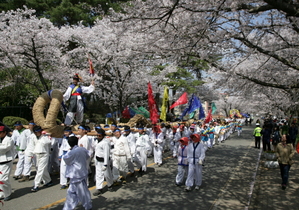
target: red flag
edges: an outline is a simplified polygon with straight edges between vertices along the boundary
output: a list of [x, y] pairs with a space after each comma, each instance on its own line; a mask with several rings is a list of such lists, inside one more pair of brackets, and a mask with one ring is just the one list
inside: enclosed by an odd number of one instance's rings
[[159, 116], [156, 103], [154, 99], [153, 93], [152, 91], [152, 87], [149, 81], [148, 86], [148, 103], [150, 115], [150, 119], [153, 124], [156, 124], [158, 122]]
[[187, 92], [184, 92], [180, 97], [175, 103], [171, 105], [170, 109], [171, 109], [179, 105], [186, 104], [188, 101], [188, 97]]
[[90, 58], [88, 58], [89, 64], [89, 74], [92, 76], [95, 74], [92, 62]]
[[128, 105], [123, 111], [122, 113], [122, 117], [126, 119], [130, 119], [130, 113]]
[[212, 109], [210, 109], [207, 116], [205, 120], [205, 123], [210, 123], [208, 122], [212, 121]]

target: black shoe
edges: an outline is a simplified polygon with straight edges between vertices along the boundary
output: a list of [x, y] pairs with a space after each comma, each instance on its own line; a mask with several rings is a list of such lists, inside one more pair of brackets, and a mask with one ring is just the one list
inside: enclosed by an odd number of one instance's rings
[[49, 182], [45, 184], [44, 183], [44, 187], [49, 187], [53, 185], [53, 182], [51, 181]]
[[94, 196], [98, 196], [102, 194], [102, 190], [99, 189], [97, 190], [93, 193]]
[[286, 185], [284, 184], [282, 184], [282, 190], [285, 190], [286, 189]]
[[111, 185], [109, 188], [108, 186], [108, 191], [111, 192], [113, 192], [113, 189]]
[[34, 187], [30, 190], [33, 192], [36, 192], [40, 189], [38, 187]]
[[7, 196], [9, 197], [6, 197], [2, 200], [7, 201], [11, 199], [11, 196]]

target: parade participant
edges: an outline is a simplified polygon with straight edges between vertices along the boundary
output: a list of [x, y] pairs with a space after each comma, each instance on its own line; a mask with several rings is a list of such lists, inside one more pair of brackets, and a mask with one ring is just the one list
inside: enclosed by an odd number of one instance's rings
[[218, 145], [219, 145], [219, 140], [220, 142], [219, 136], [221, 128], [220, 124], [216, 122], [215, 131], [215, 144]]
[[0, 126], [0, 177], [0, 181], [2, 182], [0, 185], [0, 200], [3, 199], [6, 201], [10, 200], [12, 191], [11, 186], [9, 179], [13, 163], [13, 161], [15, 153], [14, 146], [14, 142], [10, 136], [8, 134], [8, 130], [4, 127], [6, 126]]
[[240, 120], [237, 125], [237, 128], [238, 136], [240, 136], [242, 132], [242, 123]]
[[[87, 126], [81, 125], [78, 128], [78, 134], [80, 137], [79, 141], [78, 142], [78, 146], [83, 147], [89, 151], [89, 156], [91, 157], [93, 153], [92, 144], [91, 140], [88, 138], [87, 133], [88, 131], [86, 127]], [[87, 162], [89, 172], [91, 171], [90, 166], [89, 168], [90, 162], [91, 159], [90, 158]]]
[[[132, 159], [131, 158], [131, 154], [128, 142], [126, 137], [121, 135], [121, 131], [119, 129], [115, 129], [113, 134], [114, 136], [112, 139], [114, 143], [113, 163], [113, 167], [115, 167], [118, 171], [119, 178], [123, 181], [124, 185], [126, 182], [126, 178], [128, 171], [128, 160]], [[113, 176], [117, 175], [118, 174], [113, 172], [114, 173]]]
[[290, 168], [294, 161], [292, 160], [295, 153], [292, 143], [287, 143], [287, 137], [286, 135], [282, 135], [282, 142], [278, 143], [277, 147], [276, 154], [278, 158], [278, 162], [280, 167], [280, 171], [282, 180], [282, 182], [281, 186], [283, 190], [286, 189], [287, 183], [288, 183], [289, 173]]
[[206, 133], [208, 137], [208, 148], [212, 148], [214, 144], [214, 137], [215, 129], [213, 125], [213, 123], [210, 123], [209, 127], [207, 129], [207, 133]]
[[[17, 152], [15, 158], [18, 157], [19, 159], [18, 163], [19, 162], [23, 164], [24, 160], [24, 151], [19, 151], [19, 147], [21, 139], [21, 135], [24, 130], [25, 132], [25, 129], [22, 124], [21, 121], [16, 121], [14, 124], [15, 129], [14, 129], [11, 137], [14, 142], [15, 148]], [[17, 180], [22, 178], [21, 173], [17, 172], [20, 174], [12, 176], [16, 180]], [[22, 169], [23, 171], [23, 168]]]
[[104, 136], [106, 136], [105, 130], [101, 129], [97, 129], [97, 142], [98, 142], [95, 149], [95, 163], [96, 173], [95, 171], [96, 191], [92, 195], [97, 196], [103, 193], [102, 189], [103, 189], [104, 178], [105, 179], [106, 179], [109, 192], [110, 191], [112, 191], [113, 179], [111, 168], [110, 149], [111, 149], [110, 140]]
[[195, 129], [195, 125], [193, 123], [189, 128], [187, 137], [189, 138], [192, 134], [196, 134], [197, 133]]
[[272, 132], [271, 129], [270, 129], [268, 124], [265, 124], [263, 127], [262, 132], [261, 130], [262, 137], [263, 147], [263, 151], [267, 151], [265, 150], [271, 151], [270, 143], [271, 133]]
[[[27, 147], [28, 141], [29, 136], [33, 133], [32, 132], [30, 129], [25, 129], [19, 120], [15, 123], [16, 131], [21, 135], [17, 137], [16, 143], [18, 155], [18, 160], [15, 172], [13, 178], [14, 176], [15, 180], [22, 178], [21, 180], [23, 179], [25, 159], [25, 151]], [[11, 138], [15, 138], [14, 134]], [[16, 133], [17, 132], [13, 133], [16, 134]]]
[[187, 157], [189, 165], [188, 170], [188, 174], [187, 179], [185, 183], [186, 187], [185, 186], [185, 191], [191, 191], [191, 187], [193, 186], [195, 179], [195, 190], [198, 190], [202, 183], [202, 167], [203, 161], [205, 158], [205, 151], [204, 147], [202, 143], [200, 143], [200, 138], [198, 134], [195, 134], [191, 136], [192, 142], [187, 147]]
[[31, 173], [31, 168], [33, 164], [36, 165], [36, 159], [34, 153], [33, 155], [34, 146], [31, 141], [32, 141], [32, 139], [31, 135], [34, 135], [33, 130], [34, 125], [35, 127], [35, 123], [32, 121], [30, 121], [28, 127], [29, 132], [30, 130], [30, 134], [27, 138], [27, 144], [26, 148], [24, 152], [24, 164], [23, 175], [22, 179], [19, 180], [19, 182], [22, 182], [29, 181], [29, 180]]
[[298, 133], [298, 129], [295, 124], [296, 123], [292, 123], [290, 128], [289, 129], [289, 135], [290, 141], [293, 145], [293, 147], [295, 146], [296, 138], [296, 137]]
[[68, 138], [68, 142], [71, 148], [63, 157], [63, 159], [67, 166], [66, 169], [66, 177], [70, 179], [70, 184], [67, 193], [66, 201], [64, 205], [63, 210], [73, 210], [78, 205], [79, 201], [85, 209], [88, 210], [92, 209], [92, 204], [91, 195], [89, 190], [87, 186], [88, 170], [86, 163], [90, 157], [89, 155], [89, 151], [82, 147], [78, 147], [78, 137], [72, 136]]
[[133, 162], [134, 162], [136, 150], [136, 146], [137, 134], [135, 134], [131, 132], [131, 128], [129, 126], [125, 126], [124, 129], [124, 134], [123, 134], [127, 139], [129, 146], [131, 154], [131, 159], [128, 160], [128, 165], [130, 173], [131, 171], [132, 177], [135, 172], [134, 166]]
[[67, 179], [65, 175], [66, 169], [66, 164], [63, 159], [63, 157], [70, 149], [71, 148], [68, 142], [69, 137], [74, 136], [75, 136], [72, 132], [72, 131], [71, 127], [65, 127], [64, 130], [64, 135], [62, 141], [62, 143], [59, 149], [60, 168], [60, 180], [61, 190], [66, 189], [67, 189]]
[[262, 128], [260, 128], [260, 124], [258, 123], [256, 123], [256, 127], [253, 132], [253, 136], [255, 137], [255, 148], [259, 148], [258, 149], [260, 148], [260, 143], [261, 137], [262, 133], [261, 135]]
[[170, 125], [168, 123], [165, 127], [165, 137], [164, 150], [165, 152], [171, 150], [171, 144], [170, 146], [171, 141], [170, 137], [172, 130]]
[[76, 115], [76, 120], [77, 124], [78, 124], [82, 123], [83, 119], [84, 104], [83, 99], [81, 95], [84, 93], [92, 93], [95, 89], [94, 85], [94, 81], [92, 81], [90, 86], [89, 87], [85, 86], [80, 86], [79, 83], [81, 79], [78, 74], [75, 74], [73, 78], [73, 84], [69, 86], [63, 96], [63, 100], [65, 101], [69, 100], [69, 106], [68, 111], [64, 124], [67, 125], [71, 125], [75, 115]]
[[138, 130], [139, 135], [136, 142], [136, 153], [135, 162], [137, 166], [139, 169], [139, 173], [142, 175], [147, 169], [147, 154], [150, 150], [151, 151], [149, 143], [149, 138], [147, 134], [146, 135], [143, 127], [139, 127]]
[[185, 174], [187, 174], [188, 170], [188, 164], [187, 153], [187, 149], [186, 149], [189, 142], [189, 138], [188, 137], [184, 137], [179, 140], [180, 146], [179, 146], [177, 155], [178, 159], [178, 171], [176, 177], [176, 185], [179, 186], [183, 185]]
[[153, 131], [150, 136], [149, 135], [150, 140], [154, 146], [153, 148], [154, 158], [154, 163], [161, 167], [162, 163], [162, 157], [163, 147], [164, 139], [164, 135], [161, 130], [158, 126], [154, 126]]
[[34, 186], [31, 190], [32, 192], [36, 192], [39, 190], [39, 186], [42, 180], [43, 182], [45, 187], [47, 187], [53, 185], [48, 170], [49, 157], [51, 144], [51, 139], [46, 135], [42, 135], [42, 128], [39, 126], [34, 126], [33, 131], [35, 135], [31, 135], [32, 139], [31, 140], [34, 146], [34, 148], [33, 152], [36, 156], [37, 166], [37, 170], [36, 175], [34, 181]]
[[174, 125], [173, 124], [172, 131], [169, 136], [169, 137], [171, 140], [171, 147], [173, 154], [173, 158], [176, 158], [178, 148], [179, 144], [178, 140], [181, 138], [180, 132], [178, 132], [179, 128], [178, 126]]
[[208, 136], [207, 132], [208, 134], [208, 128], [205, 124], [204, 126], [201, 134], [201, 139], [202, 143], [204, 146], [205, 150], [209, 149], [208, 148], [208, 140], [209, 140]]

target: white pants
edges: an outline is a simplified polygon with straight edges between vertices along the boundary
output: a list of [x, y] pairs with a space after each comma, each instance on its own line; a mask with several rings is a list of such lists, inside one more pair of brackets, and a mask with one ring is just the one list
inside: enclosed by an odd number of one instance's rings
[[162, 155], [163, 147], [159, 145], [155, 146], [154, 146], [153, 150], [154, 154], [154, 162], [157, 164], [162, 164]]
[[128, 171], [128, 167], [127, 156], [123, 155], [125, 156], [120, 156], [114, 155], [113, 158], [113, 167], [114, 167], [118, 170], [119, 174], [125, 178], [126, 178]]
[[176, 157], [177, 155], [178, 148], [179, 144], [178, 142], [173, 142], [172, 144], [174, 145], [170, 145], [173, 147], [171, 147], [173, 152], [173, 157]]
[[30, 176], [31, 174], [31, 169], [33, 163], [36, 167], [36, 157], [34, 156], [29, 156], [25, 155], [24, 168], [23, 175], [26, 176]]
[[180, 165], [178, 165], [178, 172], [176, 176], [176, 183], [179, 184], [183, 184], [185, 175], [186, 174], [188, 173], [188, 166]]
[[100, 162], [96, 160], [95, 159], [96, 174], [95, 178], [96, 184], [96, 189], [102, 189], [103, 187], [104, 180], [105, 178], [107, 182], [107, 186], [110, 187], [113, 183], [113, 178], [111, 169], [110, 164], [107, 166], [105, 171], [102, 171], [103, 165], [104, 167], [104, 162]]
[[143, 171], [146, 171], [147, 169], [147, 153], [146, 155], [147, 151], [146, 148], [138, 148], [138, 150], [136, 150], [135, 162], [137, 166], [140, 170], [141, 167]]
[[192, 187], [194, 183], [194, 179], [195, 181], [195, 185], [197, 186], [201, 186], [202, 182], [202, 165], [199, 165], [198, 163], [198, 159], [196, 159], [194, 165], [193, 161], [190, 161], [189, 163], [188, 174], [187, 179], [185, 185], [189, 187]]
[[73, 179], [70, 180], [70, 185], [68, 189], [67, 194], [66, 201], [64, 205], [63, 210], [71, 210], [75, 209], [79, 202], [81, 203], [83, 207], [87, 210], [92, 209], [92, 204], [91, 195], [86, 182], [86, 178], [84, 178], [78, 181], [77, 179], [74, 183]]
[[76, 112], [68, 112], [66, 116], [66, 118], [64, 124], [67, 125], [71, 125], [73, 120], [76, 114], [76, 120], [77, 124], [78, 124], [82, 123], [84, 114], [83, 116], [84, 106], [82, 100], [77, 100], [77, 108]]
[[34, 181], [35, 184], [34, 187], [38, 187], [41, 181], [43, 181], [44, 184], [46, 184], [51, 181], [51, 179], [48, 170], [48, 164], [49, 154], [36, 154], [37, 166], [37, 172]]
[[130, 160], [128, 160], [128, 167], [130, 172], [133, 173], [135, 171], [133, 162], [134, 160], [134, 155], [132, 155], [132, 159]]
[[60, 185], [67, 185], [67, 178], [65, 177], [66, 167], [65, 161], [64, 160], [62, 155], [60, 166]]
[[16, 167], [15, 174], [13, 175], [18, 176], [22, 175], [24, 168], [25, 159], [25, 155], [24, 152], [20, 151], [18, 151], [18, 161]]
[[237, 130], [238, 134], [239, 137], [242, 132], [242, 130]]
[[11, 189], [11, 185], [9, 179], [13, 163], [13, 161], [11, 161], [9, 162], [4, 164], [0, 164], [0, 170], [1, 172], [0, 177], [0, 181], [4, 182], [2, 183], [4, 184], [0, 184], [0, 198], [4, 198], [10, 196], [12, 191]]
[[209, 138], [208, 143], [208, 147], [211, 148], [213, 147], [214, 142], [214, 138]]

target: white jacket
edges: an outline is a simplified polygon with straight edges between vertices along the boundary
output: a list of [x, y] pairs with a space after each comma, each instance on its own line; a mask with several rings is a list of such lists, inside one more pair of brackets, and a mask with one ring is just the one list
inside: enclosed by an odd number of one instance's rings
[[0, 163], [6, 162], [8, 161], [12, 161], [14, 157], [15, 154], [14, 143], [11, 137], [10, 137], [6, 135], [0, 144]]

